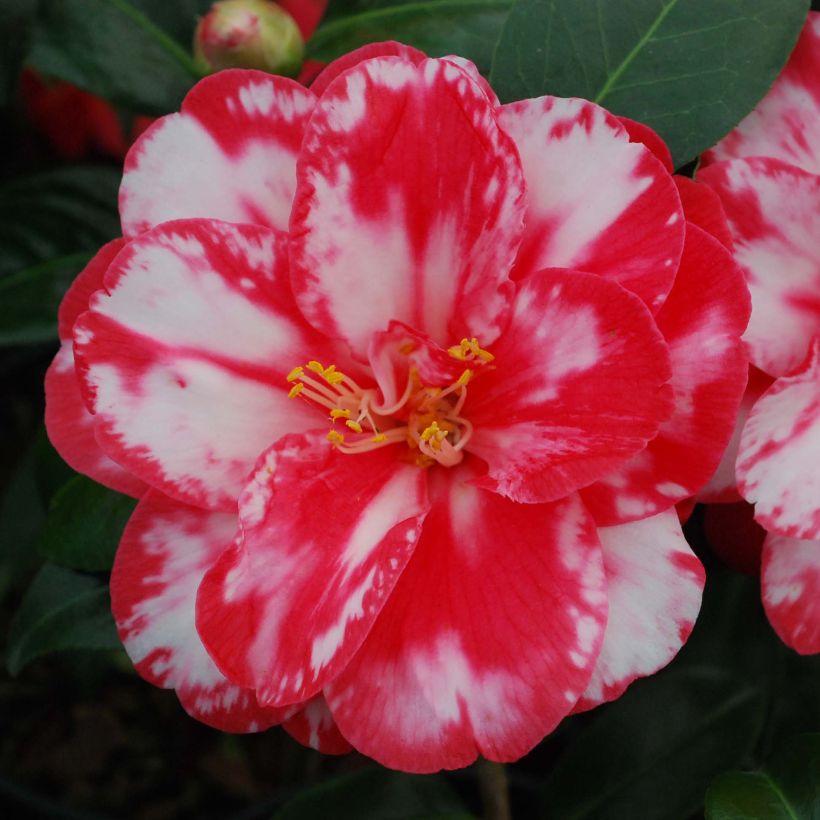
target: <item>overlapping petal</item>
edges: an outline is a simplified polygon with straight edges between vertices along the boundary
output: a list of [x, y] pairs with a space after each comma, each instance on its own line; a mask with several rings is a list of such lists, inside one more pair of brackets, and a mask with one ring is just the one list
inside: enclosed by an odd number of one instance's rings
[[242, 536], [235, 548], [226, 551], [205, 578], [199, 592], [197, 623], [201, 637], [221, 668], [231, 679], [256, 690], [262, 703], [288, 704], [310, 698], [341, 670], [360, 645], [413, 553], [427, 508], [425, 472], [413, 464], [398, 462], [394, 448], [384, 448], [353, 456], [340, 453], [319, 436], [285, 436], [261, 458], [239, 504]]
[[742, 431], [737, 464], [738, 485], [742, 495], [756, 507], [755, 518], [768, 530], [795, 538], [820, 540], [820, 405], [820, 337], [816, 337], [805, 362], [792, 373], [777, 380], [754, 406]]
[[305, 125], [315, 103], [315, 94], [294, 81], [258, 71], [233, 69], [216, 73], [198, 82], [185, 98], [180, 112], [162, 118], [148, 128], [127, 154], [120, 194], [120, 213], [124, 235], [131, 237], [168, 220], [202, 217], [241, 223], [253, 223], [286, 230], [295, 188], [295, 167]]
[[719, 163], [699, 171], [698, 179], [713, 187], [720, 196], [729, 221], [735, 245], [735, 258], [744, 270], [752, 297], [753, 311], [746, 337], [753, 364], [773, 376], [780, 376], [797, 366], [805, 358], [808, 342], [820, 329], [820, 221], [820, 177], [766, 156]]
[[509, 137], [498, 128], [492, 107], [483, 92], [461, 68], [447, 61], [430, 60], [418, 65], [398, 57], [364, 61], [332, 82], [321, 98], [307, 130], [297, 169], [297, 192], [291, 224], [292, 279], [297, 301], [310, 322], [331, 334], [348, 340], [357, 356], [365, 357], [370, 336], [393, 320], [404, 321], [445, 347], [464, 336], [477, 336], [486, 344], [495, 339], [503, 326], [510, 285], [507, 276], [521, 236], [523, 212], [523, 181], [517, 154]]
[[728, 250], [733, 251], [734, 244], [726, 215], [718, 194], [709, 186], [686, 177], [677, 175], [673, 178], [678, 189], [686, 220], [704, 230], [720, 241]]
[[671, 411], [671, 392], [666, 385], [670, 375], [668, 350], [646, 307], [637, 297], [606, 278], [572, 271], [554, 270], [538, 272], [520, 282], [509, 325], [498, 345], [493, 346], [494, 366], [473, 379], [464, 412], [475, 428], [467, 448], [488, 463], [488, 472], [476, 484], [518, 501], [533, 502], [556, 500], [602, 477], [644, 448]]
[[383, 764], [409, 771], [425, 772], [468, 765], [480, 754], [491, 760], [515, 760], [529, 750], [567, 713], [587, 684], [600, 644], [606, 619], [606, 598], [600, 549], [592, 522], [576, 496], [548, 505], [519, 505], [466, 483], [476, 466], [466, 464], [430, 475], [432, 507], [413, 557], [359, 652], [326, 691], [329, 706], [343, 735], [359, 750]]
[[333, 719], [323, 695], [316, 695], [297, 713], [282, 724], [285, 731], [305, 746], [326, 754], [345, 754], [351, 751], [352, 747], [339, 731]]
[[670, 291], [683, 247], [684, 224], [679, 195], [665, 166], [643, 144], [631, 142], [626, 130], [617, 119], [598, 106], [585, 100], [544, 97], [507, 104], [499, 109], [499, 121], [514, 139], [519, 151], [527, 185], [526, 231], [513, 275], [518, 278], [546, 267], [572, 268], [606, 276], [635, 293], [655, 312]]
[[742, 157], [764, 156], [779, 159], [815, 174], [820, 174], [820, 84], [820, 12], [810, 12], [806, 24], [785, 68], [763, 100], [736, 128], [704, 156], [704, 164]]
[[801, 540], [770, 532], [764, 543], [761, 580], [763, 604], [772, 626], [783, 641], [801, 654], [814, 654], [820, 652], [820, 540]]
[[609, 615], [602, 647], [590, 683], [576, 707], [579, 712], [618, 697], [635, 679], [654, 673], [671, 661], [688, 638], [698, 614], [705, 577], [703, 567], [687, 545], [675, 509], [632, 523], [599, 529], [606, 575]]
[[582, 497], [600, 525], [610, 525], [651, 516], [696, 493], [714, 473], [734, 429], [736, 416], [747, 380], [747, 358], [740, 338], [749, 320], [750, 300], [743, 276], [727, 251], [716, 239], [690, 223], [682, 261], [672, 291], [655, 319], [670, 351], [675, 408], [672, 416], [660, 426], [657, 436], [628, 463], [594, 485], [583, 490]]
[[180, 504], [152, 490], [141, 501], [131, 519], [119, 547], [111, 577], [112, 609], [123, 644], [136, 669], [146, 680], [160, 687], [175, 689], [182, 705], [192, 716], [222, 731], [250, 732], [263, 730], [289, 716], [295, 709], [273, 709], [260, 706], [253, 692], [236, 686], [223, 676], [208, 655], [194, 628], [196, 591], [205, 572], [234, 538], [237, 527], [236, 514], [208, 512]]
[[75, 353], [86, 396], [95, 411], [96, 437], [106, 452], [149, 484], [182, 501], [209, 508], [235, 509], [236, 498], [259, 454], [284, 433], [308, 429], [316, 424], [316, 410], [304, 403], [287, 401], [285, 375], [296, 365], [329, 352], [327, 342], [303, 323], [288, 288], [285, 237], [263, 227], [233, 225], [206, 220], [184, 220], [165, 224], [133, 240], [117, 257], [105, 276], [105, 289], [92, 296], [89, 309], [75, 325]]

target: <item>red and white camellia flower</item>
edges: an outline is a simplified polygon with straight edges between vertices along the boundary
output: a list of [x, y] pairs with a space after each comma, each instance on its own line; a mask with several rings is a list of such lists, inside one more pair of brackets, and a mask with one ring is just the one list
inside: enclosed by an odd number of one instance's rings
[[697, 177], [718, 192], [728, 217], [737, 260], [744, 270], [751, 292], [753, 311], [746, 337], [753, 369], [736, 434], [718, 472], [703, 497], [707, 501], [734, 501], [741, 496], [755, 506], [755, 519], [769, 532], [762, 548], [762, 599], [773, 627], [784, 641], [803, 654], [820, 652], [820, 326], [820, 13], [811, 12], [797, 45], [784, 71], [756, 110], [704, 157], [705, 167]]
[[666, 165], [639, 141], [658, 138], [585, 100], [544, 97], [501, 106], [472, 64], [457, 58], [433, 59], [400, 44], [371, 45], [329, 66], [310, 90], [283, 78], [238, 69], [208, 77], [191, 90], [180, 111], [157, 122], [127, 156], [120, 203], [124, 238], [104, 248], [68, 292], [61, 314], [63, 346], [48, 375], [48, 427], [57, 447], [75, 468], [142, 499], [123, 537], [112, 575], [113, 611], [126, 649], [143, 677], [176, 691], [188, 712], [220, 728], [250, 732], [281, 721], [299, 740], [331, 752], [353, 747], [389, 766], [420, 772], [521, 757], [567, 714], [617, 697], [633, 680], [665, 666], [688, 636], [699, 608], [704, 572], [683, 538], [674, 505], [705, 485], [729, 439], [747, 376], [741, 339], [750, 311], [743, 276], [720, 241], [688, 220]]

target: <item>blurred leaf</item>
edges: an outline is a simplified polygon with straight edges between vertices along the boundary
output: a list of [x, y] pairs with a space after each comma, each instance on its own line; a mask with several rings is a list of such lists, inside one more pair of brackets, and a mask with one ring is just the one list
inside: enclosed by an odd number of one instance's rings
[[513, 0], [419, 0], [415, 2], [388, 0], [355, 0], [332, 4], [325, 21], [316, 31], [308, 44], [309, 56], [314, 59], [329, 61], [366, 43], [385, 40], [397, 40], [420, 49], [432, 56], [455, 54], [471, 59], [484, 73], [489, 70], [495, 45]]
[[0, 186], [0, 277], [56, 258], [86, 250], [90, 252], [96, 251], [102, 244], [120, 234], [116, 199], [122, 171], [114, 166], [75, 165], [12, 180]]
[[0, 105], [5, 105], [14, 96], [22, 63], [28, 51], [37, 3], [37, 0], [0, 0]]
[[40, 498], [47, 507], [53, 496], [68, 482], [78, 474], [65, 463], [49, 440], [43, 424], [38, 433], [33, 446], [35, 462], [34, 466], [35, 480]]
[[136, 500], [109, 489], [83, 476], [75, 476], [52, 499], [38, 545], [40, 553], [48, 559], [62, 566], [89, 571], [106, 571], [111, 569], [116, 549], [125, 526], [136, 505]]
[[182, 98], [199, 77], [188, 45], [182, 46], [126, 0], [41, 0], [30, 61], [44, 74], [62, 79], [138, 113], [161, 115], [178, 109]]
[[120, 646], [110, 609], [108, 586], [98, 578], [47, 564], [40, 570], [26, 594], [10, 628], [6, 662], [9, 672], [14, 676], [30, 661], [49, 652], [65, 649], [112, 649]]
[[190, 49], [193, 38], [194, 30], [199, 17], [203, 16], [210, 8], [214, 0], [164, 0], [132, 0], [132, 4], [149, 19], [183, 46]]
[[57, 310], [63, 295], [72, 281], [90, 259], [90, 253], [81, 253], [55, 259], [18, 272], [0, 280], [0, 346], [49, 341], [57, 338]]
[[327, 820], [331, 806], [333, 820], [471, 820], [460, 801], [442, 777], [409, 775], [383, 769], [369, 769], [328, 781], [302, 792], [283, 806], [275, 815], [274, 820]]
[[504, 102], [547, 94], [582, 97], [598, 102], [613, 112], [641, 121], [656, 129], [668, 143], [677, 167], [698, 155], [734, 127], [765, 94], [784, 65], [806, 17], [809, 0], [622, 0], [616, 3], [605, 0], [516, 0], [498, 44], [491, 72], [491, 84]]
[[793, 739], [782, 747], [762, 772], [731, 772], [718, 776], [706, 794], [706, 820], [820, 820], [820, 734], [807, 734]]

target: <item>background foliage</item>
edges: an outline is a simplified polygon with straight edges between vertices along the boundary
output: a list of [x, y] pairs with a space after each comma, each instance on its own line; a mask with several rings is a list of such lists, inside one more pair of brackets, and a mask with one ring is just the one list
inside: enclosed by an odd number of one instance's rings
[[[201, 0], [0, 0], [0, 100], [4, 149], [0, 157], [0, 488], [0, 625], [6, 674], [0, 678], [0, 804], [12, 817], [275, 818], [340, 818], [466, 818], [481, 814], [479, 766], [440, 776], [414, 777], [381, 770], [356, 755], [327, 759], [303, 749], [277, 729], [254, 737], [223, 736], [187, 719], [171, 694], [139, 681], [119, 646], [109, 611], [107, 577], [120, 531], [135, 503], [72, 473], [49, 446], [42, 429], [42, 377], [56, 349], [56, 310], [63, 292], [96, 248], [119, 233], [116, 200], [120, 165], [97, 154], [67, 163], [35, 128], [17, 92], [23, 64], [114, 102], [126, 127], [135, 115], [172, 112], [198, 77], [188, 49], [196, 19], [210, 4]], [[529, 756], [508, 768], [515, 817], [664, 820], [704, 816], [716, 820], [820, 818], [820, 734], [820, 677], [820, 658], [799, 658], [777, 640], [761, 612], [757, 580], [733, 574], [714, 556], [696, 512], [686, 531], [710, 573], [703, 611], [692, 639], [666, 671], [636, 684], [617, 702], [567, 720]], [[547, 93], [587, 97], [659, 129], [682, 167], [736, 124], [765, 93], [786, 60], [807, 12], [805, 0], [367, 0], [331, 0], [328, 14], [309, 44], [310, 57], [326, 61], [367, 41], [398, 38], [436, 55], [456, 52], [474, 60], [505, 101]]]

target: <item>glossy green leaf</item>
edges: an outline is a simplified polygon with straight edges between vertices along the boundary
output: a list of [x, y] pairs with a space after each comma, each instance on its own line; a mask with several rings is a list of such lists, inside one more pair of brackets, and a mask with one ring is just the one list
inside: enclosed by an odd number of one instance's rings
[[45, 524], [38, 543], [39, 551], [43, 556], [57, 564], [71, 568], [92, 571], [110, 570], [119, 541], [126, 524], [136, 505], [136, 500], [108, 489], [83, 476], [76, 476], [55, 494], [50, 504]]
[[820, 734], [810, 734], [797, 737], [784, 744], [763, 771], [746, 773], [742, 772], [728, 772], [718, 777], [709, 788], [706, 797], [706, 820], [820, 820]]
[[36, 0], [0, 0], [0, 105], [6, 104], [14, 95], [21, 66], [29, 47], [36, 8]]
[[297, 795], [276, 813], [274, 820], [327, 820], [330, 806], [334, 820], [471, 820], [462, 804], [443, 778], [436, 776], [415, 776], [387, 770], [367, 769], [350, 775], [326, 781]]
[[44, 74], [62, 79], [138, 113], [159, 115], [177, 110], [183, 97], [199, 76], [190, 53], [190, 44], [182, 45], [126, 0], [41, 0], [30, 61]]
[[107, 584], [98, 578], [47, 564], [40, 570], [26, 594], [10, 628], [6, 659], [7, 669], [14, 676], [31, 660], [56, 650], [73, 649], [112, 649], [120, 646], [111, 612]]
[[511, 5], [511, 0], [424, 0], [399, 2], [386, 0], [356, 0], [350, 3], [337, 3], [331, 7], [325, 22], [318, 28], [308, 44], [309, 57], [327, 61], [369, 42], [388, 40], [397, 40], [420, 49], [432, 56], [457, 54], [473, 61], [484, 72], [489, 70], [495, 45]]
[[596, 101], [613, 112], [644, 122], [658, 131], [668, 143], [677, 167], [692, 159], [734, 127], [765, 94], [784, 65], [800, 31], [808, 9], [807, 0], [583, 0], [516, 0], [495, 52], [490, 81], [503, 102], [546, 94], [582, 97]]

